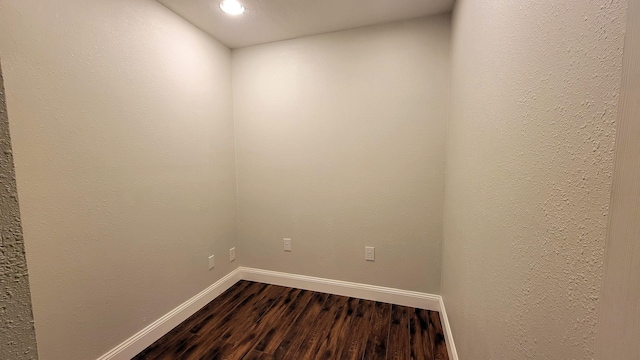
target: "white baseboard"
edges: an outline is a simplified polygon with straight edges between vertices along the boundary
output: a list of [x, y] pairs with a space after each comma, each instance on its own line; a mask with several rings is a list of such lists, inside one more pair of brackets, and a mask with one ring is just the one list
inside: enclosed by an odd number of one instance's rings
[[247, 280], [270, 284], [315, 291], [332, 294], [395, 304], [436, 311], [440, 311], [440, 296], [417, 292], [364, 284], [293, 274], [251, 268], [241, 267], [242, 279]]
[[203, 307], [240, 280], [241, 280], [240, 269], [237, 268], [207, 288], [152, 323], [113, 349], [98, 358], [98, 360], [129, 360], [146, 348]]
[[244, 267], [240, 268], [242, 280], [246, 280], [314, 291], [358, 298], [436, 311], [440, 313], [445, 339], [450, 360], [458, 360], [458, 357], [443, 301], [441, 296], [418, 292], [378, 286], [308, 276]]
[[321, 292], [395, 304], [440, 312], [446, 342], [450, 360], [458, 360], [449, 323], [441, 296], [417, 292], [364, 284], [293, 274], [243, 267], [239, 267], [206, 289], [152, 323], [113, 349], [102, 356], [97, 360], [126, 360], [130, 359], [167, 333], [172, 329], [240, 280], [245, 280]]
[[459, 360], [453, 337], [453, 336], [443, 300], [440, 295], [440, 309], [439, 311], [444, 333], [446, 343], [449, 357], [450, 360]]

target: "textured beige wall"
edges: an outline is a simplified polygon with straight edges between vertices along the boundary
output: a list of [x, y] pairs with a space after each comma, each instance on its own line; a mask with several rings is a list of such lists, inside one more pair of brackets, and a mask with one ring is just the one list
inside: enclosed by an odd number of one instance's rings
[[596, 360], [636, 360], [640, 358], [640, 191], [640, 1], [633, 0], [628, 2], [627, 21], [623, 62], [623, 77], [617, 131], [610, 220], [607, 239], [603, 294], [599, 309]]
[[[228, 263], [228, 250], [237, 240], [236, 197], [230, 63], [230, 51], [153, 0], [105, 0], [73, 1], [0, 0], [0, 44], [15, 159], [40, 358], [58, 360], [96, 358], [231, 271], [235, 263]], [[208, 272], [207, 255], [217, 254], [217, 268]]]
[[626, 0], [561, 1], [459, 0], [454, 13], [452, 44], [452, 103], [447, 152], [442, 292], [461, 359], [590, 359], [594, 357], [597, 310], [601, 286], [613, 164], [613, 153], [620, 84]]
[[[440, 291], [440, 276], [445, 138], [448, 103], [450, 17], [446, 15], [339, 32], [233, 50], [234, 113], [236, 121], [241, 250], [243, 254], [242, 265], [286, 272], [435, 293]], [[364, 245], [376, 246], [375, 263], [364, 261]], [[283, 237], [293, 238], [293, 253], [283, 253]]]
[[8, 119], [7, 115], [2, 73], [0, 68], [0, 359], [20, 360], [25, 359], [37, 359], [37, 351], [27, 268], [19, 209]]

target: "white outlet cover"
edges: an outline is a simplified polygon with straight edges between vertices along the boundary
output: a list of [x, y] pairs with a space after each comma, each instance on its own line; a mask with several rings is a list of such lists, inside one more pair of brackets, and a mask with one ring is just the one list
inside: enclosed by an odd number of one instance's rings
[[292, 252], [292, 242], [290, 238], [284, 238], [284, 251]]
[[365, 247], [365, 260], [370, 261], [375, 261], [375, 247]]
[[208, 257], [209, 269], [209, 270], [213, 268], [214, 268], [215, 264], [214, 259], [214, 255], [212, 255]]
[[230, 261], [234, 261], [236, 256], [236, 248], [234, 247], [230, 249]]

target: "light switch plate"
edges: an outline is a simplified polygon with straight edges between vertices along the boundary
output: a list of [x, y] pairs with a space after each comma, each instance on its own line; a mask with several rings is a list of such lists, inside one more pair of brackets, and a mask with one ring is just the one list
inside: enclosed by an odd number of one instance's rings
[[214, 268], [215, 264], [214, 259], [214, 255], [212, 255], [208, 257], [209, 269], [209, 270], [213, 268]]
[[291, 252], [292, 250], [292, 243], [290, 238], [284, 238], [284, 251]]

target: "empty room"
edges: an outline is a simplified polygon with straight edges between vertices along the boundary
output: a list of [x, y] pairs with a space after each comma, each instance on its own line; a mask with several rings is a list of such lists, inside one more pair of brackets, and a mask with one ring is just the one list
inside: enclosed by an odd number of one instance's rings
[[252, 359], [577, 360], [640, 360], [640, 35], [640, 1], [634, 0], [53, 0], [0, 0], [0, 360]]

